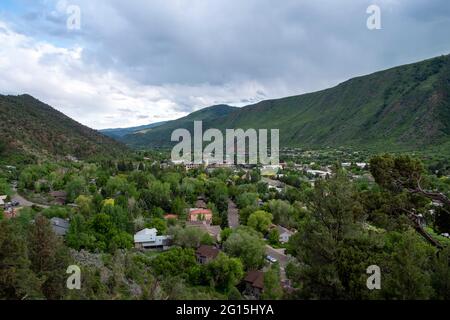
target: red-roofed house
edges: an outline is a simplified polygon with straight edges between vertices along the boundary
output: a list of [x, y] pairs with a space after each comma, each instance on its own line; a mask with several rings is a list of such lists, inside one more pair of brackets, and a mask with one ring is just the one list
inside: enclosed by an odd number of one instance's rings
[[213, 214], [211, 210], [207, 209], [206, 209], [192, 208], [194, 209], [190, 209], [189, 214], [189, 218], [188, 216], [189, 221], [193, 222], [200, 221], [212, 222], [212, 220]]
[[178, 215], [172, 214], [166, 214], [165, 216], [164, 214], [164, 218], [165, 220], [169, 220], [171, 219], [176, 220], [178, 219]]

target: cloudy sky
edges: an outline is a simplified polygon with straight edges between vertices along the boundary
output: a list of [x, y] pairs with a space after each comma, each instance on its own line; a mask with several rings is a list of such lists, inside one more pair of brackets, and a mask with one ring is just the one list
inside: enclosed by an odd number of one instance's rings
[[[0, 94], [17, 94], [28, 93], [49, 104], [80, 122], [93, 128], [128, 127], [177, 118], [204, 107], [222, 103], [241, 106], [267, 99], [299, 94], [327, 88], [350, 78], [398, 65], [450, 53], [450, 1], [444, 0], [144, 0], [0, 0]], [[367, 29], [368, 8], [373, 3], [381, 8], [381, 30]], [[81, 17], [79, 30], [74, 19], [78, 7]], [[73, 24], [68, 28], [67, 20]]]

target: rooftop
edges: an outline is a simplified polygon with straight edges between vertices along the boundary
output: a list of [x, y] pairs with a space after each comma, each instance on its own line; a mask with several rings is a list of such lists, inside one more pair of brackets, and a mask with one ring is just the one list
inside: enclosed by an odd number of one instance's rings
[[244, 279], [244, 281], [250, 284], [254, 287], [261, 289], [264, 289], [264, 273], [261, 271], [253, 270], [255, 271], [249, 271]]
[[196, 254], [204, 257], [211, 258], [213, 259], [217, 257], [220, 252], [220, 250], [215, 247], [206, 245], [202, 245], [196, 250]]

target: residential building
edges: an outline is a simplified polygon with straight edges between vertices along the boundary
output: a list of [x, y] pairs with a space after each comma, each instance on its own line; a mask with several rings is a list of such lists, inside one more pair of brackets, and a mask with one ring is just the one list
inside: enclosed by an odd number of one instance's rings
[[198, 197], [198, 198], [195, 205], [196, 207], [197, 208], [201, 209], [205, 209], [209, 208], [207, 206], [205, 197], [201, 196], [202, 197]]
[[50, 196], [54, 198], [53, 203], [60, 205], [64, 205], [66, 203], [67, 199], [67, 193], [64, 191], [52, 191], [51, 193], [50, 191]]
[[274, 176], [278, 174], [280, 170], [282, 170], [283, 169], [281, 165], [266, 165], [262, 167], [260, 171], [262, 176]]
[[202, 245], [196, 250], [196, 254], [197, 262], [201, 264], [207, 264], [216, 258], [220, 252], [220, 250], [214, 246]]
[[310, 169], [305, 171], [307, 172], [307, 173], [312, 175], [316, 177], [325, 178], [326, 178], [332, 175], [330, 171], [314, 170]]
[[51, 219], [50, 220], [51, 226], [53, 230], [56, 234], [60, 236], [64, 236], [68, 233], [70, 226], [70, 225], [69, 221], [59, 218], [55, 217]]
[[283, 244], [284, 244], [288, 243], [290, 238], [296, 232], [290, 231], [290, 230], [279, 225], [277, 225], [274, 227], [278, 230], [279, 234], [279, 242]]
[[178, 215], [174, 214], [166, 214], [165, 216], [164, 214], [164, 219], [167, 220], [178, 220]]
[[245, 285], [244, 291], [244, 295], [249, 296], [259, 300], [264, 290], [264, 273], [261, 271], [253, 270], [255, 271], [249, 271], [246, 275], [243, 281]]
[[143, 250], [148, 249], [156, 249], [165, 250], [170, 247], [171, 237], [169, 236], [158, 236], [157, 233], [158, 233], [157, 229], [153, 228], [154, 229], [145, 229], [138, 232], [134, 236], [135, 248]]
[[212, 221], [213, 214], [211, 210], [207, 209], [199, 208], [191, 208], [189, 211], [189, 213], [188, 220], [192, 222], [199, 221], [205, 221], [211, 223]]
[[0, 207], [4, 207], [5, 206], [5, 202], [7, 198], [7, 196], [5, 195], [1, 195], [0, 198]]

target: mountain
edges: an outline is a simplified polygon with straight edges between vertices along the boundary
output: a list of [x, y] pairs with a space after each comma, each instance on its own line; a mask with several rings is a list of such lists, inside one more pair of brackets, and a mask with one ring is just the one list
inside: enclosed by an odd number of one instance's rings
[[[204, 129], [213, 128], [221, 129], [254, 128], [280, 129], [280, 147], [294, 146], [314, 148], [348, 146], [377, 149], [386, 151], [403, 150], [415, 150], [439, 146], [443, 146], [450, 150], [450, 56], [447, 55], [412, 64], [402, 66], [349, 80], [335, 87], [317, 92], [284, 98], [265, 101], [238, 109], [229, 109], [223, 116], [204, 119]], [[190, 116], [161, 126], [144, 134], [125, 136], [124, 141], [132, 147], [153, 147], [170, 146], [170, 135], [173, 129], [181, 127], [193, 128], [189, 122], [194, 120], [196, 112]]]
[[127, 148], [118, 142], [76, 122], [63, 114], [29, 95], [9, 96], [0, 95], [0, 158], [7, 159], [51, 159], [60, 158], [70, 155], [81, 159], [93, 156], [119, 156], [127, 152]]
[[151, 124], [134, 127], [124, 128], [116, 128], [99, 130], [101, 133], [112, 138], [118, 139], [119, 138], [126, 136], [126, 135], [135, 133], [144, 132], [149, 129], [157, 127], [162, 125], [166, 123], [167, 122], [159, 122]]
[[171, 135], [173, 131], [180, 128], [184, 128], [192, 131], [194, 121], [198, 121], [213, 122], [217, 119], [225, 117], [237, 111], [240, 108], [233, 107], [226, 105], [216, 105], [200, 110], [180, 119], [167, 122], [162, 125], [142, 131], [136, 132], [125, 136], [119, 139], [128, 145], [136, 148], [157, 147], [167, 147], [171, 145]]

